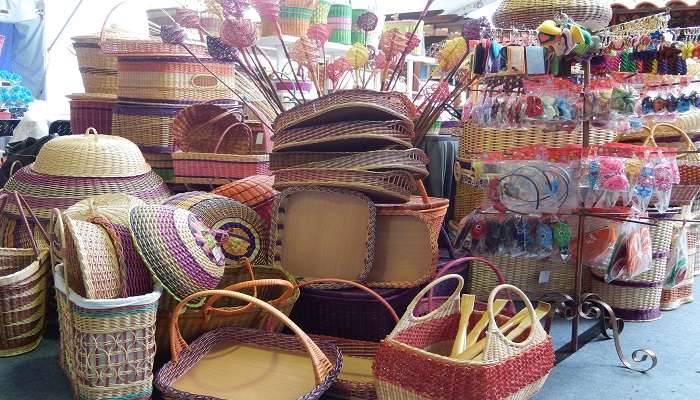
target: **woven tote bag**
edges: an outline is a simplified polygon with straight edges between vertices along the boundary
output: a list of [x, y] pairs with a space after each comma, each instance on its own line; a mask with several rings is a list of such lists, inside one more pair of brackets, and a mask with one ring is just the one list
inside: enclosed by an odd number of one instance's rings
[[[511, 285], [500, 285], [493, 289], [489, 297], [486, 310], [489, 320], [482, 360], [460, 360], [448, 357], [458, 327], [460, 316], [460, 296], [464, 281], [461, 276], [452, 274], [437, 279], [423, 289], [413, 301], [391, 334], [381, 342], [373, 367], [376, 383], [378, 400], [457, 399], [491, 400], [500, 399], [527, 399], [540, 390], [554, 364], [554, 350], [550, 339], [539, 322], [532, 304], [522, 291]], [[493, 313], [493, 305], [496, 295], [505, 288], [515, 293], [525, 302], [533, 325], [519, 337], [527, 337], [518, 343], [508, 339], [498, 328], [497, 317]], [[436, 285], [451, 278], [458, 281], [457, 288], [447, 301], [430, 313], [418, 317], [414, 315], [414, 309], [423, 296]], [[472, 315], [475, 324], [484, 312], [475, 311]]]
[[560, 13], [564, 13], [578, 23], [591, 30], [595, 31], [605, 28], [610, 22], [612, 18], [612, 9], [609, 1], [605, 0], [504, 0], [498, 7], [493, 16], [494, 26], [501, 28], [520, 28], [535, 29], [544, 20], [551, 19]]

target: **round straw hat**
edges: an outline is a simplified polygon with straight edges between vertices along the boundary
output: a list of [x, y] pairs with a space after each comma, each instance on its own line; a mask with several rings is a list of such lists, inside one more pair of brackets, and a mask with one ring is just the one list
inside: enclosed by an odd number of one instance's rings
[[209, 227], [227, 232], [229, 237], [221, 243], [227, 263], [237, 266], [242, 256], [246, 257], [255, 264], [267, 264], [268, 235], [265, 222], [253, 209], [229, 198], [215, 194], [203, 192], [188, 192], [176, 195], [165, 201], [165, 205], [186, 209], [190, 211]]
[[223, 276], [225, 258], [218, 241], [223, 237], [217, 237], [217, 232], [209, 228], [192, 213], [186, 210], [164, 205], [145, 205], [132, 208], [130, 214], [130, 224], [135, 246], [153, 276], [175, 299], [180, 300], [196, 292], [216, 288]]

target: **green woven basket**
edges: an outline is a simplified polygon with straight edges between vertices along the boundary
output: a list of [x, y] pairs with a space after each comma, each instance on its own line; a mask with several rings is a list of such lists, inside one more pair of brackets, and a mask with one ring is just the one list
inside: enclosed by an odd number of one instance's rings
[[[282, 34], [301, 37], [306, 35], [313, 14], [318, 4], [318, 0], [281, 0], [280, 5], [279, 21]], [[261, 28], [263, 37], [276, 35], [276, 29], [274, 24], [264, 19]]]
[[370, 11], [367, 9], [352, 9], [352, 17], [351, 40], [352, 43], [359, 43], [366, 44], [365, 39], [365, 32], [357, 25], [358, 17], [363, 14]]
[[328, 19], [328, 23], [331, 33], [329, 41], [331, 42], [349, 45], [351, 41], [352, 13], [352, 9], [350, 5], [338, 4], [333, 4], [330, 9]]
[[328, 18], [331, 7], [331, 2], [326, 0], [320, 0], [317, 6], [313, 11], [311, 18], [310, 25], [320, 24], [328, 24]]

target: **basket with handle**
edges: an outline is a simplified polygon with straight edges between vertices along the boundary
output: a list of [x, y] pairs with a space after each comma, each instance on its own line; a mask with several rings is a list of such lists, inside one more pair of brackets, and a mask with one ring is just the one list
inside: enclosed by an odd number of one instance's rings
[[[483, 353], [475, 359], [455, 359], [448, 356], [457, 332], [460, 316], [460, 295], [464, 281], [460, 275], [446, 275], [434, 281], [423, 289], [412, 302], [394, 330], [381, 343], [373, 365], [378, 399], [394, 400], [437, 399], [529, 398], [540, 390], [554, 364], [554, 351], [551, 340], [542, 327], [531, 303], [522, 291], [511, 285], [498, 285], [490, 294], [485, 312], [476, 311], [471, 314], [470, 323], [476, 323], [485, 313], [489, 320]], [[505, 336], [498, 328], [506, 319], [493, 313], [494, 299], [499, 292], [506, 289], [516, 293], [524, 302], [531, 319], [531, 327], [514, 339], [522, 339], [519, 343]], [[415, 316], [414, 310], [421, 298], [436, 285], [451, 279], [456, 279], [458, 284], [454, 293], [440, 306], [426, 315]], [[431, 380], [424, 377], [436, 377]]]
[[215, 145], [221, 141], [219, 145], [219, 152], [230, 154], [250, 154], [252, 137], [247, 131], [234, 132], [239, 134], [230, 136], [223, 142], [221, 138], [222, 133], [236, 124], [242, 122], [243, 117], [234, 110], [229, 110], [213, 104], [195, 104], [187, 107], [177, 114], [173, 123], [172, 131], [175, 148], [187, 152], [215, 152]]
[[[78, 36], [71, 38], [73, 43], [86, 94], [108, 94], [115, 95], [118, 86], [117, 81], [117, 62], [116, 57], [105, 54], [100, 47], [100, 37], [96, 35], [94, 36]], [[81, 132], [84, 130], [79, 130], [76, 132]]]
[[661, 145], [669, 147], [675, 147], [682, 153], [678, 155], [676, 159], [680, 176], [680, 182], [673, 186], [671, 194], [670, 205], [682, 205], [691, 204], [693, 200], [700, 191], [700, 155], [696, 153], [697, 149], [695, 145], [686, 132], [682, 129], [674, 125], [665, 123], [659, 123], [650, 128], [645, 126], [642, 133], [638, 134], [621, 134], [616, 137], [615, 142], [632, 143], [641, 143], [648, 146], [654, 146]]
[[[269, 154], [252, 154], [253, 139], [250, 127], [246, 123], [238, 122], [225, 129], [221, 134], [212, 152], [198, 152], [180, 151], [173, 153], [173, 164], [175, 177], [186, 178], [239, 179], [254, 175], [269, 173]], [[248, 143], [246, 154], [230, 154], [220, 153], [222, 144], [228, 133], [238, 133], [246, 139], [237, 143]]]
[[15, 192], [10, 194], [4, 193], [0, 195], [0, 216], [4, 211], [5, 207], [10, 200], [14, 202], [20, 212], [22, 224], [30, 239], [31, 248], [0, 248], [0, 357], [19, 355], [33, 350], [39, 345], [44, 332], [50, 259], [48, 251], [39, 247], [34, 237], [34, 233], [27, 219], [26, 210], [48, 243], [48, 237], [24, 199], [19, 193]]
[[[151, 397], [153, 381], [153, 364], [155, 353], [155, 321], [158, 303], [163, 289], [157, 284], [148, 294], [115, 299], [87, 299], [75, 293], [66, 281], [67, 271], [64, 264], [58, 262], [53, 270], [56, 293], [60, 334], [60, 344], [59, 363], [68, 378], [75, 397], [88, 400], [114, 398], [147, 399]], [[65, 250], [66, 236], [60, 218], [53, 218], [51, 231], [54, 236], [51, 248], [52, 259], [57, 260]], [[60, 216], [60, 212], [54, 209], [53, 216]]]
[[[175, 308], [171, 325], [171, 360], [162, 367], [157, 376], [155, 384], [166, 400], [216, 399], [229, 398], [234, 394], [242, 398], [267, 398], [281, 396], [311, 400], [320, 398], [336, 379], [342, 366], [342, 356], [337, 346], [328, 342], [314, 341], [284, 314], [271, 305], [254, 297], [236, 292], [221, 290], [212, 290], [196, 293], [186, 298]], [[210, 331], [188, 345], [179, 333], [178, 322], [179, 313], [187, 303], [200, 298], [217, 295], [252, 304], [264, 310], [287, 326], [295, 336], [240, 328], [223, 327]], [[231, 369], [231, 365], [243, 365], [247, 367]], [[304, 358], [305, 353], [310, 358], [311, 368], [307, 367], [310, 360]], [[192, 380], [192, 376], [202, 376], [204, 381], [199, 378]], [[256, 384], [250, 385], [250, 379], [254, 379]], [[285, 385], [280, 385], [280, 380], [284, 381]]]
[[[288, 316], [299, 296], [299, 289], [294, 287], [296, 281], [282, 269], [261, 265], [252, 265], [246, 258], [240, 266], [226, 266], [223, 277], [217, 288], [221, 289], [241, 291], [270, 304]], [[207, 307], [196, 309], [187, 309], [179, 317], [179, 327], [182, 337], [189, 341], [197, 338], [207, 331], [223, 327], [233, 327], [257, 329], [266, 329], [272, 331], [280, 331], [284, 325], [280, 322], [271, 318], [268, 322], [264, 309], [254, 305], [249, 305], [244, 307], [245, 303], [229, 298], [223, 298], [219, 301], [210, 301], [206, 304], [231, 312], [225, 313], [206, 312]], [[163, 296], [160, 301], [156, 327], [157, 359], [166, 361], [170, 346], [170, 334], [169, 330], [172, 314], [178, 303], [172, 296]], [[276, 281], [275, 285], [256, 285], [255, 282], [267, 282]]]

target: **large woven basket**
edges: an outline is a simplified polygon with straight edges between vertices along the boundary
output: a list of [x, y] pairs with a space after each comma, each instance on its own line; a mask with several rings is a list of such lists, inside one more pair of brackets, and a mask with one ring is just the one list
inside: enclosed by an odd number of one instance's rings
[[501, 28], [521, 28], [536, 29], [542, 21], [553, 18], [560, 13], [564, 13], [574, 21], [591, 30], [596, 31], [607, 27], [612, 18], [612, 9], [609, 2], [604, 0], [556, 0], [552, 1], [536, 0], [504, 0], [498, 7], [493, 15], [494, 26]]
[[319, 0], [317, 6], [313, 11], [312, 16], [310, 22], [311, 25], [318, 24], [328, 24], [328, 19], [329, 13], [331, 6], [331, 1], [325, 0]]
[[[203, 102], [230, 99], [233, 95], [216, 77], [212, 75], [192, 57], [143, 57], [118, 57], [119, 88], [117, 94], [121, 100], [143, 101], [147, 99], [153, 102], [180, 101]], [[203, 58], [203, 63], [230, 87], [235, 87], [235, 72], [233, 64], [220, 62], [213, 59]]]
[[[49, 274], [49, 261], [48, 252], [40, 249], [34, 237], [24, 211], [27, 207], [19, 195], [15, 193], [10, 198], [20, 205], [23, 217], [22, 221], [23, 227], [30, 236], [32, 245], [28, 248], [0, 248], [0, 357], [14, 356], [28, 352], [36, 348], [39, 344], [44, 333], [45, 315]], [[8, 195], [3, 193], [0, 213], [1, 215], [8, 201]]]
[[54, 270], [54, 277], [58, 307], [60, 334], [60, 364], [68, 378], [75, 397], [88, 400], [96, 400], [110, 398], [147, 399], [151, 397], [153, 381], [153, 363], [156, 349], [155, 336], [155, 327], [157, 307], [162, 290], [158, 285], [151, 293], [140, 296], [107, 300], [90, 300], [77, 295], [65, 284], [62, 264], [58, 264]]
[[186, 107], [188, 103], [174, 104], [164, 104], [140, 102], [117, 102], [114, 107], [113, 115], [112, 134], [128, 139], [135, 143], [146, 153], [163, 153], [170, 154], [173, 150], [173, 144], [172, 125], [176, 114]]
[[87, 131], [91, 127], [104, 134], [110, 134], [112, 127], [112, 116], [114, 104], [117, 96], [113, 95], [85, 94], [75, 94], [68, 96], [70, 99], [70, 128], [72, 133], [81, 133]]
[[[237, 327], [244, 328], [281, 330], [283, 326], [279, 321], [270, 325], [265, 313], [260, 307], [253, 306], [242, 309], [235, 313], [228, 314], [211, 314], [205, 315], [203, 309], [187, 309], [179, 318], [179, 329], [184, 339], [190, 341], [196, 339], [202, 334], [213, 329], [223, 327]], [[217, 288], [223, 289], [255, 279], [262, 280], [273, 279], [289, 281], [291, 285], [295, 283], [294, 279], [282, 269], [267, 266], [243, 264], [247, 266], [226, 266], [223, 277]], [[292, 290], [290, 295], [283, 286], [260, 286], [246, 289], [242, 287], [236, 287], [229, 290], [238, 290], [272, 304], [283, 313], [288, 316], [299, 296], [299, 289]], [[168, 359], [170, 346], [169, 329], [173, 311], [178, 303], [170, 296], [162, 296], [159, 306], [156, 333], [156, 339], [158, 350], [158, 359]], [[246, 304], [232, 299], [223, 299], [213, 304], [218, 308], [228, 308], [241, 307]]]
[[227, 197], [246, 205], [250, 207], [261, 216], [269, 228], [271, 223], [273, 206], [274, 201], [279, 192], [272, 188], [274, 181], [274, 177], [265, 175], [253, 175], [216, 188], [213, 193]]
[[273, 152], [295, 152], [300, 151], [333, 152], [354, 152], [385, 149], [389, 147], [398, 148], [411, 148], [414, 135], [412, 122], [396, 120], [394, 121], [344, 121], [319, 125], [284, 130], [275, 134]]
[[98, 36], [78, 36], [72, 38], [84, 87], [86, 93], [93, 94], [106, 94], [115, 95], [118, 87], [117, 66], [117, 62], [116, 57], [105, 54], [102, 50], [99, 43], [100, 39]]
[[269, 232], [263, 219], [251, 208], [227, 197], [205, 192], [186, 192], [172, 196], [162, 204], [187, 210], [191, 212], [210, 228], [228, 232], [228, 238], [221, 243], [227, 265], [238, 265], [243, 257], [257, 264], [268, 264]]
[[591, 291], [597, 294], [612, 307], [618, 317], [630, 321], [651, 321], [661, 318], [660, 307], [663, 283], [665, 278], [667, 261], [675, 222], [659, 220], [656, 225], [649, 228], [652, 241], [652, 254], [653, 260], [651, 268], [647, 271], [627, 281], [614, 281], [608, 284], [603, 281], [600, 272], [593, 270], [591, 277]]
[[251, 130], [235, 129], [228, 131], [230, 127], [235, 126], [241, 122], [243, 117], [234, 110], [211, 104], [197, 104], [186, 107], [176, 115], [172, 128], [175, 148], [187, 152], [238, 154], [248, 154], [252, 152], [253, 139]]
[[[318, 0], [281, 0], [279, 3], [279, 24], [283, 35], [287, 35], [299, 37], [305, 36], [309, 26], [313, 14], [318, 4]], [[261, 36], [275, 36], [277, 33], [275, 22], [264, 18], [261, 25]]]
[[291, 128], [302, 127], [348, 121], [387, 121], [399, 119], [411, 122], [416, 115], [416, 107], [404, 93], [394, 92], [382, 92], [360, 89], [341, 90], [298, 105], [278, 116], [273, 125], [273, 129], [278, 133]]
[[418, 196], [412, 196], [408, 203], [402, 204], [377, 205], [377, 218], [375, 252], [375, 261], [366, 283], [368, 287], [402, 288], [414, 287], [432, 278], [435, 273], [439, 256], [438, 239], [449, 203], [449, 199], [431, 198], [424, 199]]

